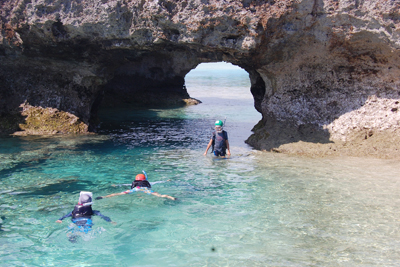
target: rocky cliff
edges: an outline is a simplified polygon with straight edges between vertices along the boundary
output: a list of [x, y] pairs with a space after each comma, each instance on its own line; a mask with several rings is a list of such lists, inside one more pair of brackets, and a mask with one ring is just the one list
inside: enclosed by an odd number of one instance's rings
[[[315, 153], [315, 147], [304, 149], [308, 146], [321, 145], [317, 150], [343, 151], [352, 144], [366, 144], [365, 154], [384, 148], [399, 149], [400, 129], [400, 0], [219, 0], [190, 0], [184, 1], [152, 0], [4, 0], [0, 4], [0, 111], [3, 129], [14, 130], [21, 121], [20, 114], [25, 106], [55, 109], [76, 116], [89, 130], [95, 125], [98, 106], [140, 103], [164, 103], [166, 98], [175, 103], [189, 97], [184, 87], [184, 76], [201, 62], [227, 61], [242, 67], [249, 73], [255, 108], [262, 114], [262, 119], [254, 129], [254, 134], [246, 141], [259, 149], [305, 153]], [[360, 150], [355, 146], [350, 151]]]

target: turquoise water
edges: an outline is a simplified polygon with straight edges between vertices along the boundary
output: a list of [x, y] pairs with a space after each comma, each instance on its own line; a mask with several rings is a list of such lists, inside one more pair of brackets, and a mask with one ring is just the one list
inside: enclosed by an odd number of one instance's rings
[[[188, 74], [186, 84], [190, 95], [201, 100], [202, 104], [185, 108], [162, 110], [104, 110], [101, 115], [103, 122], [98, 135], [58, 137], [22, 137], [4, 138], [0, 140], [0, 266], [7, 266], [400, 266], [400, 232], [400, 200], [399, 163], [394, 161], [354, 158], [335, 158], [313, 159], [254, 151], [244, 143], [252, 127], [262, 117], [254, 110], [247, 73], [236, 70], [217, 70], [204, 66]], [[80, 190], [91, 191], [96, 196], [120, 192], [126, 188], [111, 186], [131, 182], [133, 176], [145, 169], [151, 181], [163, 181], [153, 186], [154, 191], [178, 197], [177, 202], [139, 193], [94, 201], [93, 208], [100, 211], [118, 224], [113, 225], [95, 216], [93, 230], [86, 234], [79, 234], [76, 244], [69, 241], [71, 223], [67, 217], [60, 225], [54, 221], [72, 210], [78, 199]], [[217, 160], [202, 155], [209, 140], [213, 120], [225, 118], [231, 146], [232, 158], [227, 160]]]

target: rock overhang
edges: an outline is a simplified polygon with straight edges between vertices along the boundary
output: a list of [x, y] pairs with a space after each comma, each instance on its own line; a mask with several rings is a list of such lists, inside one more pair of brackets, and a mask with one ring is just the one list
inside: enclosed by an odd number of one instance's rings
[[[260, 149], [269, 149], [280, 144], [300, 140], [329, 143], [333, 137], [342, 140], [344, 136], [338, 137], [337, 126], [337, 120], [345, 114], [363, 107], [374, 96], [384, 99], [399, 99], [399, 81], [400, 37], [399, 3], [395, 1], [383, 2], [375, 0], [359, 2], [318, 0], [274, 1], [124, 1], [93, 1], [37, 1], [24, 4], [11, 1], [3, 1], [1, 14], [2, 24], [0, 54], [2, 58], [0, 77], [7, 92], [2, 94], [4, 101], [0, 108], [3, 114], [11, 111], [10, 103], [27, 102], [32, 105], [63, 109], [74, 114], [88, 124], [105, 94], [120, 95], [119, 99], [127, 100], [127, 95], [143, 95], [150, 92], [172, 94], [181, 99], [188, 96], [182, 89], [185, 75], [199, 63], [223, 61], [230, 62], [243, 68], [249, 73], [256, 108], [263, 116], [260, 136], [269, 136], [248, 142]], [[376, 109], [364, 110], [357, 129], [374, 125], [376, 131], [382, 131], [377, 124], [372, 122]], [[274, 129], [281, 129], [289, 137], [279, 142], [273, 142]], [[135, 89], [130, 86], [132, 80], [138, 81]], [[298, 132], [293, 140], [290, 132]], [[129, 101], [144, 101], [141, 97]], [[348, 128], [344, 123], [341, 127]]]

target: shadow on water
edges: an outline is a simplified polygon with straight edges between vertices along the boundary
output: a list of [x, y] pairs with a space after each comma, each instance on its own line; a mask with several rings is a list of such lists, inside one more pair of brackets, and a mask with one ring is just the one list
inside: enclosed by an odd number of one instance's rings
[[5, 216], [0, 216], [1, 221], [0, 222], [0, 232], [4, 232], [4, 229], [2, 229], [3, 225], [3, 221], [7, 219], [6, 218]]
[[5, 177], [11, 174], [16, 172], [23, 171], [28, 168], [37, 167], [38, 167], [44, 163], [45, 163], [48, 158], [49, 158], [51, 154], [48, 154], [46, 157], [42, 158], [38, 158], [30, 159], [26, 161], [17, 163], [11, 167], [0, 170], [0, 180]]
[[2, 156], [3, 160], [0, 172], [0, 180], [4, 179], [14, 173], [23, 172], [29, 169], [36, 169], [41, 168], [44, 163], [51, 157], [52, 153], [44, 153], [39, 151], [34, 153], [22, 156], [17, 153], [10, 154], [8, 155]]
[[199, 136], [209, 136], [209, 121], [202, 118], [197, 119], [193, 118], [189, 119], [185, 118], [185, 108], [151, 110], [147, 109], [123, 108], [109, 108], [98, 113], [102, 123], [97, 133], [107, 135], [111, 137], [112, 141], [110, 145], [115, 146], [122, 145], [128, 148], [140, 147], [151, 148], [169, 147], [170, 148], [195, 148], [204, 145], [205, 140], [199, 140]]
[[94, 182], [82, 180], [74, 179], [72, 180], [62, 180], [56, 183], [47, 185], [42, 187], [28, 187], [23, 189], [27, 192], [18, 193], [19, 195], [24, 196], [47, 196], [56, 194], [62, 192], [66, 193], [70, 193], [82, 191], [87, 191], [94, 187]]

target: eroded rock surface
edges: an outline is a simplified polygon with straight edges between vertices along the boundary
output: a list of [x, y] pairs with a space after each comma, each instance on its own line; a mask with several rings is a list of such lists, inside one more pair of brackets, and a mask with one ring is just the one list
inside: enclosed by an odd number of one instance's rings
[[78, 1], [53, 0], [5, 1], [0, 2], [1, 31], [0, 40], [0, 114], [10, 131], [13, 120], [21, 111], [19, 107], [24, 101], [36, 107], [53, 108], [76, 115], [90, 129], [95, 126], [98, 106], [162, 103], [179, 104], [189, 97], [184, 87], [184, 76], [201, 62], [227, 61], [237, 65], [249, 72], [255, 108], [264, 116], [247, 142], [259, 149], [282, 151], [296, 151], [298, 146], [317, 145], [323, 150], [340, 150], [346, 144], [364, 142], [366, 155], [372, 149], [388, 146], [398, 148], [398, 142], [388, 138], [379, 138], [379, 145], [369, 145], [376, 136], [399, 137], [400, 63], [400, 0], [289, 0], [275, 1], [241, 0], [208, 1], [199, 0], [177, 1], [161, 0], [143, 1], [92, 0]]
[[61, 134], [70, 133], [78, 134], [81, 133], [86, 133], [88, 129], [87, 125], [81, 121], [78, 117], [72, 114], [52, 108], [33, 107], [27, 103], [21, 105], [22, 110], [21, 115], [26, 117], [23, 123], [19, 124], [19, 128], [23, 131], [18, 131], [13, 134], [16, 135], [49, 135], [61, 133]]

